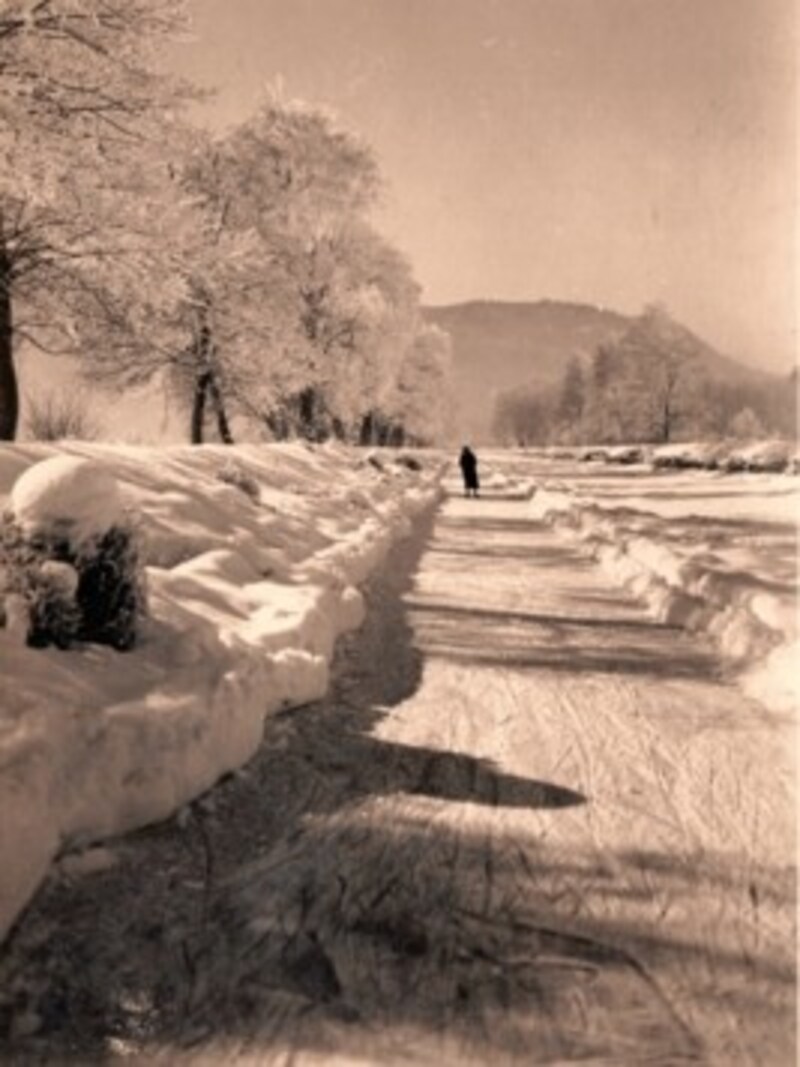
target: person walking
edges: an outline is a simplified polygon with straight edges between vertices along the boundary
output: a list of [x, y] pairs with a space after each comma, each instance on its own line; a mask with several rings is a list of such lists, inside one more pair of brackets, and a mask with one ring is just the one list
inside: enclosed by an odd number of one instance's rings
[[467, 444], [462, 449], [459, 460], [459, 462], [464, 482], [464, 493], [466, 497], [478, 497], [479, 493], [478, 462], [475, 454]]

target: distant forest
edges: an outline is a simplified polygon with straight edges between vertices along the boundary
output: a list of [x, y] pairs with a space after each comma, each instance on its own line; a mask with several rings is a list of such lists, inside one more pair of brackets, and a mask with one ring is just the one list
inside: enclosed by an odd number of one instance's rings
[[497, 394], [491, 423], [494, 438], [505, 445], [526, 445], [641, 442], [665, 443], [674, 441], [728, 437], [750, 439], [770, 436], [795, 437], [797, 422], [797, 371], [784, 378], [753, 373], [752, 377], [726, 380], [710, 375], [705, 365], [703, 343], [659, 306], [649, 306], [618, 339], [599, 344], [589, 360], [573, 357], [566, 362], [560, 382], [554, 385], [513, 387]]

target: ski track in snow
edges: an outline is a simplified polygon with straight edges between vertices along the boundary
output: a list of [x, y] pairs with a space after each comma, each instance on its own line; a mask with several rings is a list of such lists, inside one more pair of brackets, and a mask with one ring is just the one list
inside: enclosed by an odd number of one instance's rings
[[141, 1063], [443, 1064], [530, 1063], [782, 1065], [794, 1064], [794, 738], [789, 718], [767, 711], [724, 680], [715, 651], [698, 636], [657, 622], [560, 533], [530, 519], [525, 502], [452, 499], [445, 504], [428, 539], [424, 530], [396, 547], [369, 591], [367, 623], [340, 642], [330, 696], [269, 720], [264, 744], [253, 762], [192, 807], [187, 817], [133, 834], [113, 845], [113, 861], [88, 876], [53, 878], [17, 928], [0, 962], [10, 1039], [0, 1046], [0, 1060], [23, 1064], [124, 1056]]

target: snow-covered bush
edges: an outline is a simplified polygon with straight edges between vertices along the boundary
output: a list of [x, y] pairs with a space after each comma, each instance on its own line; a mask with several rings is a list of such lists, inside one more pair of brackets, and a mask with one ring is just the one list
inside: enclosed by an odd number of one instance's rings
[[422, 464], [417, 457], [407, 454], [401, 454], [394, 458], [394, 463], [400, 466], [402, 466], [413, 472], [418, 472], [422, 470]]
[[119, 650], [129, 649], [135, 643], [138, 621], [144, 607], [144, 591], [140, 575], [133, 531], [125, 526], [115, 526], [99, 539], [85, 542], [77, 548], [62, 536], [41, 533], [28, 538], [10, 513], [5, 513], [0, 521], [0, 569], [4, 600], [13, 595], [23, 597], [27, 610], [27, 644], [36, 647], [55, 646], [66, 649], [76, 640], [107, 644]]
[[724, 469], [730, 471], [742, 471], [772, 473], [780, 473], [791, 468], [792, 460], [796, 452], [796, 443], [785, 440], [760, 440], [746, 444], [738, 442], [735, 449], [724, 461]]
[[3, 605], [3, 621], [7, 628], [13, 616], [18, 626], [23, 604], [25, 616], [24, 636], [30, 646], [67, 648], [76, 640], [106, 644], [123, 651], [134, 646], [138, 625], [145, 608], [143, 572], [140, 568], [134, 527], [121, 504], [116, 480], [98, 464], [72, 456], [60, 456], [33, 466], [18, 480], [12, 491], [9, 508], [0, 519], [0, 589]]
[[[38, 647], [53, 644], [60, 648], [67, 648], [76, 639], [80, 624], [79, 611], [75, 596], [77, 583], [72, 576], [78, 577], [70, 564], [53, 558], [47, 546], [29, 541], [11, 515], [7, 512], [0, 520], [0, 579], [3, 591], [3, 625], [10, 627], [14, 607], [19, 616], [24, 610], [23, 636], [29, 644]], [[52, 569], [59, 566], [69, 568], [70, 580], [66, 580]]]
[[580, 451], [577, 458], [582, 462], [588, 462], [605, 461], [607, 454], [607, 449], [600, 447], [588, 447]]
[[236, 488], [247, 496], [255, 503], [260, 503], [260, 489], [256, 480], [239, 464], [233, 461], [228, 461], [217, 473], [217, 479]]
[[653, 451], [652, 462], [655, 469], [698, 469], [721, 470], [727, 473], [749, 472], [778, 473], [792, 469], [792, 461], [796, 451], [796, 443], [780, 439], [767, 439], [747, 443], [729, 440], [702, 442], [690, 442], [660, 446]]
[[631, 465], [645, 462], [647, 453], [645, 447], [640, 445], [622, 445], [620, 446], [614, 446], [609, 448], [606, 456], [606, 462], [624, 465]]

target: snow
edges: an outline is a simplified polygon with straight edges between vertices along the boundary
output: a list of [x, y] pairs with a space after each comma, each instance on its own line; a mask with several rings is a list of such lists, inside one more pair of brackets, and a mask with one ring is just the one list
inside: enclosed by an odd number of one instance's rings
[[32, 466], [14, 483], [9, 502], [9, 509], [26, 535], [49, 532], [63, 534], [76, 546], [105, 533], [125, 517], [117, 481], [106, 466], [86, 458], [70, 455], [57, 455]]
[[[500, 452], [482, 454], [479, 460], [478, 474], [480, 486], [479, 493], [482, 497], [498, 500], [526, 500], [530, 498], [534, 488], [532, 479], [527, 471], [509, 470], [507, 462], [507, 454]], [[450, 469], [442, 484], [450, 496], [463, 495], [463, 478], [457, 470]]]
[[773, 439], [753, 441], [728, 440], [679, 442], [661, 445], [643, 444], [603, 445], [576, 447], [552, 447], [540, 450], [540, 454], [555, 459], [573, 459], [611, 464], [634, 465], [644, 464], [657, 468], [768, 472], [790, 471], [796, 473], [800, 467], [796, 443], [783, 439]]
[[[337, 1062], [413, 1062], [480, 1063], [530, 1059], [530, 1049], [551, 1062], [765, 1064], [794, 1062], [794, 722], [744, 695], [721, 674], [719, 656], [702, 634], [657, 624], [611, 573], [585, 557], [580, 527], [536, 520], [529, 500], [463, 498], [459, 483], [433, 523], [398, 545], [370, 591], [370, 620], [344, 648], [330, 696], [270, 724], [256, 758], [155, 834], [136, 834], [59, 858], [49, 886], [15, 929], [0, 974], [11, 1058], [26, 1063], [120, 1055], [155, 1064], [245, 1062], [257, 1049], [305, 1062], [308, 1053]], [[198, 652], [189, 630], [197, 601], [216, 613], [208, 637], [236, 655], [243, 625], [267, 608], [250, 639], [274, 640], [286, 620], [262, 581], [295, 591], [308, 623], [303, 641], [270, 657], [282, 685], [301, 680], [311, 656], [325, 670], [317, 607], [353, 590], [344, 571], [358, 558], [339, 549], [361, 533], [376, 547], [389, 519], [406, 526], [405, 500], [425, 482], [366, 473], [340, 456], [265, 453], [257, 497], [282, 501], [259, 544], [241, 526], [260, 511], [242, 490], [229, 499], [228, 524], [236, 538], [152, 571], [151, 593], [190, 621], [170, 626], [161, 611], [156, 646], [176, 677], [194, 661], [197, 681], [210, 656], [181, 664], [175, 648]], [[534, 513], [580, 516], [585, 505], [603, 541], [619, 528], [669, 589], [687, 564], [701, 571], [716, 557], [761, 581], [752, 603], [772, 625], [780, 621], [759, 599], [793, 580], [791, 508], [797, 481], [533, 461], [515, 454], [480, 456], [485, 473], [504, 472], [509, 485], [539, 484]], [[193, 745], [191, 708], [179, 708], [167, 678], [152, 716], [187, 731], [170, 745]], [[285, 573], [261, 573], [257, 549], [275, 549], [279, 532]], [[54, 786], [46, 778], [21, 813], [34, 820]], [[117, 728], [142, 737], [123, 703]], [[101, 668], [104, 655], [86, 648], [86, 671]], [[215, 467], [204, 452], [201, 460], [211, 493]], [[90, 760], [67, 780], [98, 773]], [[233, 690], [223, 712], [235, 716], [240, 704]], [[72, 653], [51, 656], [54, 665], [75, 662]], [[182, 489], [173, 469], [169, 493]]]
[[57, 589], [66, 597], [73, 597], [78, 587], [79, 577], [77, 570], [70, 563], [54, 560], [47, 560], [39, 568], [40, 573], [50, 586]]
[[674, 473], [641, 467], [621, 473], [604, 470], [589, 472], [576, 464], [539, 461], [539, 480], [529, 513], [579, 540], [587, 553], [599, 561], [608, 573], [648, 603], [656, 619], [710, 634], [746, 692], [776, 710], [792, 711], [798, 702], [796, 528], [800, 495], [800, 478], [791, 474], [728, 473], [698, 469]]
[[[380, 471], [363, 456], [341, 448], [292, 445], [152, 448], [69, 443], [62, 446], [5, 444], [0, 452], [0, 498], [28, 532], [66, 519], [72, 537], [91, 537], [123, 512], [136, 514], [146, 571], [149, 612], [138, 646], [126, 654], [88, 644], [67, 652], [24, 648], [12, 627], [0, 631], [0, 806], [4, 814], [0, 824], [0, 935], [5, 933], [59, 854], [166, 817], [250, 759], [260, 743], [266, 715], [319, 698], [327, 688], [329, 663], [337, 635], [362, 623], [364, 602], [357, 589], [397, 537], [409, 532], [411, 519], [438, 499], [438, 464], [430, 461], [421, 475], [388, 461]], [[257, 498], [229, 480], [232, 459], [245, 480], [258, 486]], [[15, 605], [5, 605], [13, 623]]]

